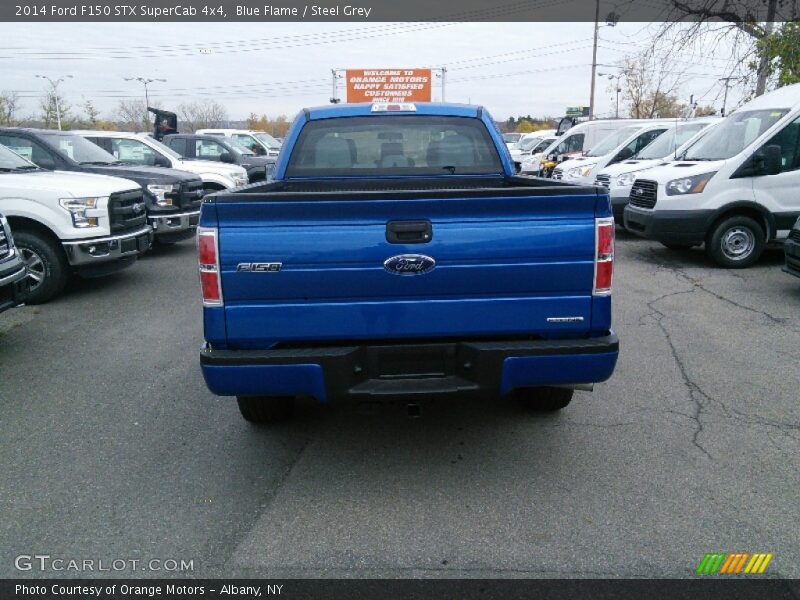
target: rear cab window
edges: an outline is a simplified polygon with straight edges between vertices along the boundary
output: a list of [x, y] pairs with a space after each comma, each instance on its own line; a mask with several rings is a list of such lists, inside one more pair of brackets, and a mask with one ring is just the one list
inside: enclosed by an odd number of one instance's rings
[[387, 116], [342, 117], [309, 121], [302, 129], [288, 162], [286, 173], [287, 178], [336, 176], [340, 177], [421, 176], [456, 174], [502, 174], [503, 170], [498, 152], [484, 123], [477, 118], [421, 115]]

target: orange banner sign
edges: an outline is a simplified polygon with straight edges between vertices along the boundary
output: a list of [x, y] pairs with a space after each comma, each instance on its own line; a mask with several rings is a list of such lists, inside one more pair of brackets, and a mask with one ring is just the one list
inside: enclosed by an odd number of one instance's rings
[[347, 102], [354, 103], [391, 102], [431, 102], [431, 69], [347, 69], [346, 73], [347, 89]]

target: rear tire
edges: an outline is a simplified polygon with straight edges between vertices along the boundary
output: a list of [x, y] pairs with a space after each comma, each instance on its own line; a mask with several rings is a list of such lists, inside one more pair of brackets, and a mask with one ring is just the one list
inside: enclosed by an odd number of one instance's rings
[[70, 276], [70, 269], [62, 248], [48, 236], [42, 234], [36, 231], [26, 230], [14, 232], [14, 240], [28, 271], [29, 289], [22, 294], [22, 301], [27, 304], [43, 304], [62, 292]]
[[286, 420], [292, 416], [294, 405], [294, 397], [289, 396], [285, 397], [237, 396], [237, 403], [242, 417], [249, 422], [262, 424], [265, 423], [274, 423]]
[[735, 215], [720, 221], [710, 233], [706, 243], [706, 252], [718, 265], [724, 268], [745, 268], [751, 266], [760, 258], [765, 246], [765, 232], [759, 223], [752, 218], [742, 215]]
[[574, 390], [566, 388], [542, 387], [532, 387], [528, 388], [521, 388], [514, 391], [514, 394], [518, 401], [527, 409], [546, 412], [554, 412], [565, 408], [571, 401], [573, 396]]

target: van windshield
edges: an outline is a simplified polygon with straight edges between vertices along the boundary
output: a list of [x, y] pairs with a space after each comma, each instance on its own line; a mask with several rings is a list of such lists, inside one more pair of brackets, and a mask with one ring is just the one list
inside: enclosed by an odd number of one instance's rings
[[641, 159], [661, 159], [668, 156], [685, 143], [692, 137], [707, 126], [710, 123], [694, 123], [681, 125], [669, 129], [640, 151], [634, 158]]
[[530, 150], [541, 142], [543, 138], [535, 137], [528, 137], [518, 142], [517, 147], [519, 150], [524, 152]]
[[782, 117], [787, 113], [789, 109], [762, 109], [764, 110], [738, 111], [727, 118], [705, 136], [701, 138], [682, 154], [681, 160], [709, 161], [728, 159], [741, 152]]
[[643, 128], [641, 126], [628, 126], [620, 129], [604, 138], [587, 152], [585, 156], [596, 157], [600, 157], [610, 153], [635, 132]]

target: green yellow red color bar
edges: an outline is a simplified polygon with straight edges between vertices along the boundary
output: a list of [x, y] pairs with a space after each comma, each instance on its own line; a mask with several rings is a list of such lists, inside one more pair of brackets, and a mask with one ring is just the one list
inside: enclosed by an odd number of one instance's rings
[[696, 569], [696, 574], [760, 574], [764, 572], [772, 559], [774, 555], [771, 553], [707, 553]]

